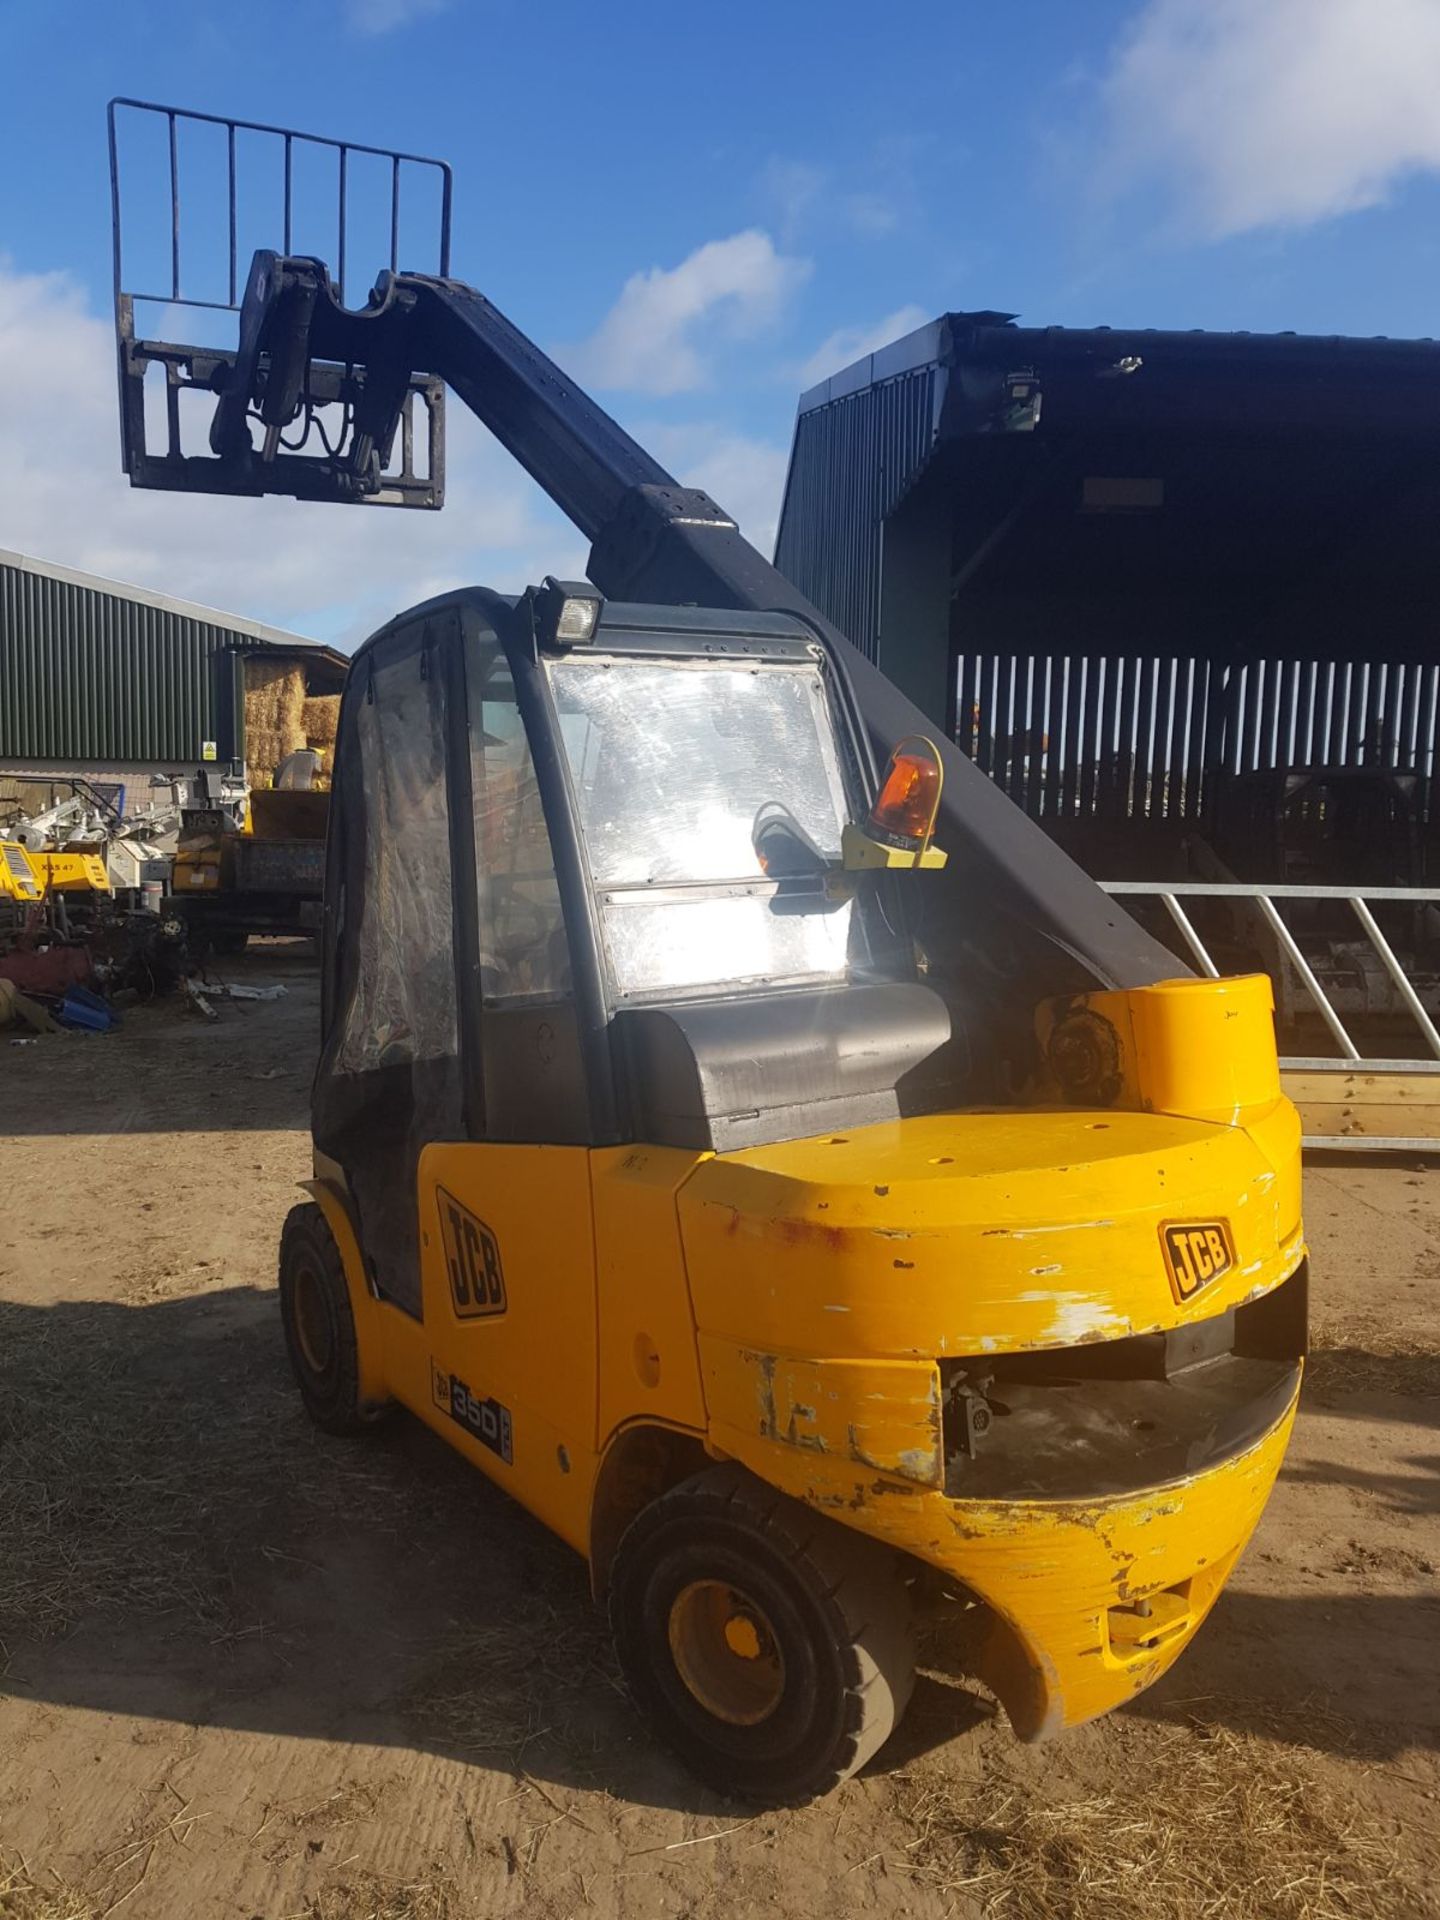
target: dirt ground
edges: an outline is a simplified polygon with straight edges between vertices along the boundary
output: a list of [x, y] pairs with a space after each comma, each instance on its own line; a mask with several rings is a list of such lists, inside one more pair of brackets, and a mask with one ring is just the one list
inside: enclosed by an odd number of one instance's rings
[[327, 1439], [308, 1428], [286, 1372], [273, 1290], [277, 1230], [308, 1168], [307, 1099], [319, 994], [307, 948], [275, 944], [234, 963], [230, 977], [284, 982], [286, 999], [224, 1006], [214, 1027], [172, 1004], [133, 1011], [121, 1033], [0, 1045], [0, 1915], [9, 1920], [460, 1920], [460, 1916], [1019, 1916], [1021, 1920], [1440, 1915], [1440, 1236], [1440, 1165], [1317, 1163], [1307, 1180], [1317, 1343], [1296, 1443], [1259, 1534], [1212, 1620], [1173, 1675], [1129, 1709], [1042, 1749], [1023, 1749], [934, 1643], [902, 1732], [865, 1775], [816, 1807], [762, 1816], [702, 1790], [652, 1747], [621, 1692], [579, 1562], [426, 1432], [403, 1417], [359, 1443]]

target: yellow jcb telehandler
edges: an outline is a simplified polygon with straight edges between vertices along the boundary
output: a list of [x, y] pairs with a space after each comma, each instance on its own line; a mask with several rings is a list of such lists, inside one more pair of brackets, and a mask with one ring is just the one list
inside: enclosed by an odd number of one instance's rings
[[914, 897], [931, 881], [939, 761], [926, 742], [902, 747], [877, 794], [864, 776], [858, 718], [829, 649], [794, 618], [627, 606], [552, 585], [515, 603], [477, 590], [429, 604], [389, 625], [359, 653], [343, 713], [330, 868], [324, 1043], [314, 1091], [315, 1199], [286, 1223], [279, 1280], [290, 1355], [310, 1412], [329, 1429], [356, 1430], [395, 1400], [415, 1412], [590, 1559], [631, 1688], [661, 1734], [716, 1785], [769, 1798], [816, 1792], [854, 1771], [888, 1736], [911, 1690], [911, 1614], [931, 1572], [990, 1609], [977, 1667], [1029, 1738], [1122, 1703], [1167, 1667], [1206, 1613], [1261, 1511], [1292, 1419], [1304, 1326], [1296, 1115], [1279, 1092], [1268, 981], [1176, 981], [1042, 1004], [1030, 1097], [1004, 1106], [955, 1100], [954, 1017], [916, 952]]
[[[1294, 1417], [1306, 1331], [1298, 1117], [1280, 1092], [1267, 980], [1197, 980], [1117, 909], [755, 551], [709, 497], [678, 485], [481, 296], [451, 278], [444, 223], [434, 276], [390, 271], [356, 310], [316, 260], [256, 255], [232, 353], [140, 338], [116, 240], [125, 463], [136, 485], [434, 507], [440, 380], [447, 381], [590, 536], [589, 581], [445, 595], [391, 621], [358, 652], [342, 704], [327, 852], [312, 1196], [284, 1224], [279, 1294], [292, 1364], [310, 1415], [340, 1433], [404, 1406], [587, 1558], [633, 1695], [661, 1738], [718, 1788], [774, 1802], [825, 1791], [881, 1748], [910, 1695], [914, 1612], [938, 1587], [972, 1604], [973, 1668], [1029, 1740], [1122, 1705], [1171, 1666], [1213, 1604], [1265, 1506]], [[218, 396], [206, 446], [147, 451], [144, 367], [159, 360], [170, 381]], [[428, 469], [408, 409], [420, 404], [432, 425]]]

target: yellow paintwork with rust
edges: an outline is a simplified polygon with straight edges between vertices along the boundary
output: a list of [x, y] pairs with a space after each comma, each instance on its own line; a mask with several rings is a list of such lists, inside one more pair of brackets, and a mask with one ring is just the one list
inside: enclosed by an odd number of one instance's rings
[[[581, 1552], [588, 1552], [601, 1467], [617, 1436], [640, 1423], [694, 1434], [714, 1457], [736, 1459], [782, 1490], [952, 1576], [988, 1605], [991, 1626], [977, 1664], [1026, 1738], [1079, 1722], [1120, 1702], [1165, 1671], [1205, 1615], [1259, 1518], [1285, 1449], [1294, 1407], [1249, 1451], [1184, 1482], [1096, 1502], [953, 1500], [944, 1491], [939, 1362], [946, 1357], [1074, 1346], [1203, 1320], [1280, 1285], [1302, 1261], [1298, 1117], [1279, 1091], [1268, 981], [1180, 982], [1041, 1009], [1041, 1043], [1056, 1020], [1083, 1011], [1113, 1034], [1120, 1067], [1113, 1103], [1091, 1109], [1042, 1105], [914, 1118], [720, 1156], [644, 1145], [597, 1150], [470, 1143], [427, 1146], [419, 1163], [421, 1321], [368, 1293], [338, 1168], [319, 1160], [314, 1188], [342, 1247], [356, 1313], [364, 1395], [399, 1399]], [[448, 1194], [494, 1234], [504, 1267], [505, 1311], [475, 1319], [456, 1310], [438, 1211]], [[1173, 1297], [1159, 1243], [1165, 1222], [1225, 1219], [1235, 1242], [1234, 1268], [1182, 1304]], [[510, 1410], [514, 1453], [507, 1462], [455, 1422], [436, 1383], [451, 1376]]]

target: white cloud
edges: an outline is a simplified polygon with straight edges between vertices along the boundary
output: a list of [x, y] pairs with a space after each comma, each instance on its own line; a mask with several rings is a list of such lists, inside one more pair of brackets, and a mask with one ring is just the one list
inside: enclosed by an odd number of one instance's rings
[[803, 386], [808, 387], [902, 337], [935, 317], [933, 313], [912, 303], [902, 306], [872, 325], [837, 329], [796, 369]]
[[1381, 203], [1407, 176], [1440, 168], [1440, 4], [1435, 0], [1148, 0], [1113, 54], [1101, 91], [1107, 129], [1102, 183], [1115, 196], [1157, 182], [1178, 195], [1188, 217], [1215, 239], [1259, 228], [1301, 226]]
[[612, 309], [589, 340], [560, 354], [577, 376], [602, 387], [660, 396], [693, 390], [707, 384], [710, 354], [719, 340], [753, 338], [779, 319], [790, 297], [811, 271], [808, 261], [779, 252], [766, 232], [750, 230], [701, 245], [675, 268], [651, 268], [628, 278]]
[[441, 12], [450, 4], [450, 0], [344, 0], [347, 21], [352, 30], [366, 37], [375, 37]]
[[[329, 638], [353, 642], [397, 610], [454, 585], [477, 582], [512, 591], [548, 572], [583, 573], [586, 548], [579, 536], [462, 406], [450, 407], [446, 508], [439, 513], [133, 491], [120, 470], [112, 331], [65, 276], [20, 274], [0, 260], [0, 417], [5, 423], [0, 475], [0, 546]], [[63, 379], [41, 378], [46, 368], [62, 369]]]

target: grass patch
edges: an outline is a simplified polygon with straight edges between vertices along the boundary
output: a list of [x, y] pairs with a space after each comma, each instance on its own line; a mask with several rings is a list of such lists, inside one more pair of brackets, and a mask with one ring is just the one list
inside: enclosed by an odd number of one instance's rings
[[1231, 1920], [1415, 1920], [1424, 1898], [1403, 1864], [1395, 1836], [1284, 1739], [1240, 1733], [1200, 1719], [1187, 1726], [1129, 1726], [1119, 1776], [1111, 1774], [1103, 1791], [1044, 1795], [1007, 1761], [978, 1784], [949, 1782], [937, 1773], [917, 1772], [900, 1779], [901, 1811], [914, 1830], [904, 1866], [947, 1893], [964, 1893], [991, 1920]]
[[50, 1875], [35, 1877], [22, 1857], [0, 1850], [0, 1920], [93, 1920], [95, 1910], [90, 1900], [77, 1889]]
[[363, 1869], [309, 1897], [303, 1909], [289, 1920], [462, 1920], [471, 1910], [462, 1904], [455, 1884], [449, 1877], [406, 1879], [393, 1879]]

